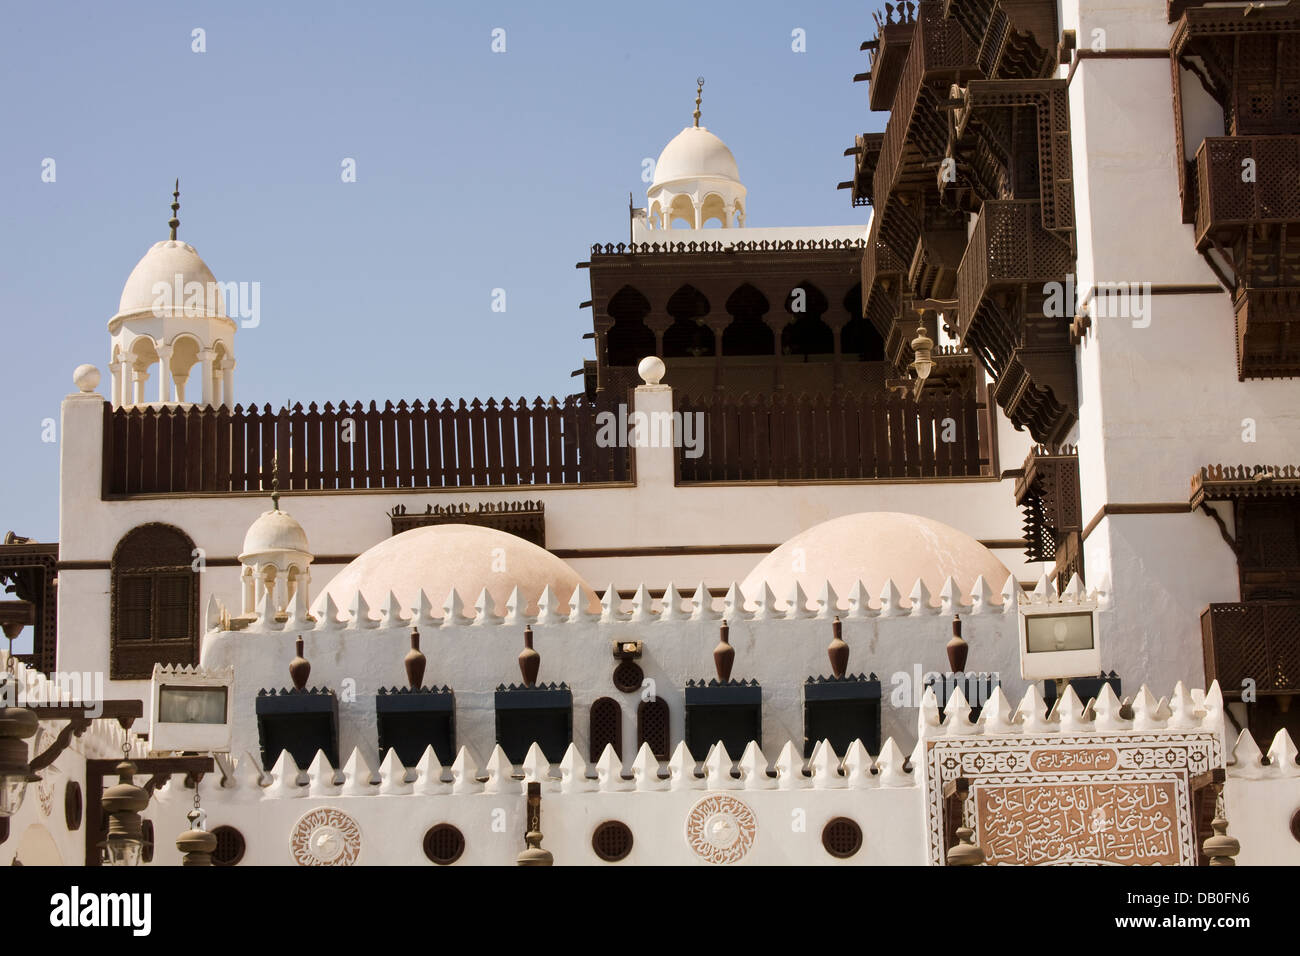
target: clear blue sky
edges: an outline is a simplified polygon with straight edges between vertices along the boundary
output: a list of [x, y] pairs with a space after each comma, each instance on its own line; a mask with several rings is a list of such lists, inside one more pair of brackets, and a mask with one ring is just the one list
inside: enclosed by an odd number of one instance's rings
[[[850, 82], [868, 60], [858, 46], [872, 31], [868, 4], [824, 1], [797, 12], [778, 2], [670, 3], [417, 3], [27, 3], [8, 7], [0, 42], [0, 283], [3, 294], [0, 529], [56, 540], [58, 445], [41, 442], [42, 419], [57, 418], [75, 366], [91, 361], [107, 376], [108, 321], [132, 266], [166, 231], [172, 179], [181, 177], [180, 237], [194, 245], [220, 280], [261, 282], [261, 326], [236, 334], [236, 398], [242, 402], [562, 395], [578, 389], [569, 372], [591, 357], [587, 272], [573, 269], [594, 243], [625, 240], [628, 190], [644, 205], [641, 165], [692, 119], [695, 76], [706, 76], [702, 122], [729, 143], [749, 192], [749, 226], [866, 223], [836, 184], [852, 175], [843, 151], [857, 132], [882, 129], [884, 116], [867, 111], [865, 85]], [[357, 160], [357, 183], [340, 182], [343, 158]], [[507, 312], [490, 311], [492, 289], [506, 289]], [[491, 52], [492, 29], [506, 30], [506, 53]], [[57, 182], [41, 182], [42, 160], [55, 159]], [[191, 52], [193, 29], [206, 30], [206, 53]], [[795, 28], [806, 31], [806, 53], [791, 52]]]

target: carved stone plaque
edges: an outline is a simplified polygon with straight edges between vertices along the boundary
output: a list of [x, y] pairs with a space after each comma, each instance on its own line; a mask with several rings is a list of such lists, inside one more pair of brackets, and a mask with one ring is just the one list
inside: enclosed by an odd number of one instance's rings
[[945, 831], [943, 792], [946, 783], [965, 777], [970, 787], [961, 813], [990, 864], [1042, 865], [1047, 864], [1196, 865], [1197, 837], [1192, 811], [1192, 780], [1221, 764], [1219, 741], [1211, 732], [1195, 731], [1063, 736], [935, 738], [926, 742], [926, 782], [931, 864], [942, 865]]

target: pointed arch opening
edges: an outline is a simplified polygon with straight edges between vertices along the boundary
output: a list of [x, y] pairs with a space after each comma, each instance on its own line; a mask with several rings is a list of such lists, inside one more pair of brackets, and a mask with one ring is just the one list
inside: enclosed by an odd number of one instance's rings
[[726, 310], [733, 318], [731, 323], [724, 329], [722, 339], [722, 355], [727, 356], [744, 356], [753, 355], [772, 356], [775, 352], [775, 336], [762, 318], [769, 310], [769, 302], [753, 285], [745, 283], [733, 292], [726, 302]]

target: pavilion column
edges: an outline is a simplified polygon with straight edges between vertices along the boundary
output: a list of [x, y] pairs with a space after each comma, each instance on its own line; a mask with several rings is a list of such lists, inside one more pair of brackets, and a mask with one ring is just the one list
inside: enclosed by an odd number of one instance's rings
[[111, 394], [111, 402], [113, 407], [116, 408], [123, 406], [123, 384], [124, 366], [121, 360], [110, 363], [110, 369], [112, 377]]
[[201, 401], [204, 406], [213, 406], [214, 351], [210, 348], [205, 348], [200, 351], [200, 357], [202, 365], [201, 380]]
[[660, 357], [664, 356], [664, 334], [671, 325], [673, 321], [672, 317], [662, 313], [651, 313], [645, 317], [644, 322], [653, 333], [655, 337], [655, 355]]
[[234, 404], [233, 373], [236, 363], [233, 358], [228, 357], [223, 360], [221, 368], [223, 375], [222, 400], [227, 407], [233, 410]]
[[133, 369], [134, 379], [134, 393], [133, 404], [137, 405], [141, 405], [145, 403], [145, 388], [149, 373], [147, 369], [141, 369], [137, 368]]
[[170, 345], [157, 345], [160, 367], [158, 401], [164, 403], [171, 400], [171, 375], [170, 362], [174, 347]]

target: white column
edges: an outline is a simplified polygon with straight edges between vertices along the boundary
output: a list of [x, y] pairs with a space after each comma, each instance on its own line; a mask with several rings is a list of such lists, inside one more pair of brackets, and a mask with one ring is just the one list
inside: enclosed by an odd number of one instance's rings
[[134, 379], [134, 395], [133, 404], [137, 405], [141, 405], [145, 403], [145, 387], [149, 374], [147, 367], [146, 369], [133, 369]]
[[226, 407], [233, 410], [234, 406], [233, 372], [236, 363], [233, 358], [229, 357], [223, 360], [222, 365], [223, 380], [222, 399]]
[[200, 351], [200, 357], [202, 365], [201, 392], [201, 401], [204, 406], [213, 406], [213, 365], [215, 354], [211, 348], [205, 348]]
[[693, 201], [692, 205], [694, 213], [694, 228], [698, 230], [702, 228], [702, 204]]
[[110, 372], [112, 377], [111, 394], [111, 399], [112, 407], [117, 408], [123, 404], [122, 399], [122, 379], [123, 371], [122, 362], [110, 362]]
[[241, 573], [242, 606], [242, 613], [246, 615], [255, 612], [256, 606], [255, 583], [254, 572], [252, 567], [245, 565]]
[[157, 349], [159, 357], [160, 367], [158, 402], [167, 402], [171, 400], [171, 377], [170, 360], [172, 356], [173, 349], [172, 345], [158, 345]]

